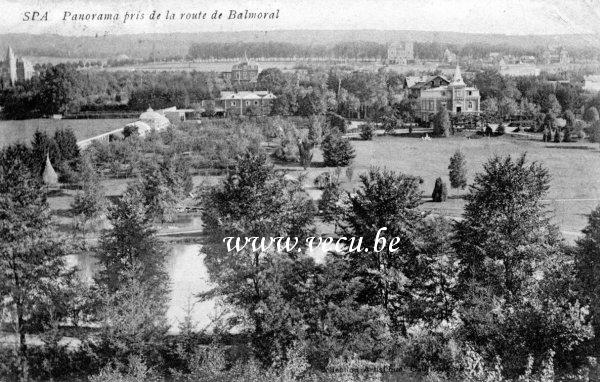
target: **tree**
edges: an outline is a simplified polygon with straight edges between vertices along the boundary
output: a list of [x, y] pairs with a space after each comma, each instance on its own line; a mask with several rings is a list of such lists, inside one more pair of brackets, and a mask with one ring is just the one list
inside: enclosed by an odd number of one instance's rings
[[275, 94], [281, 94], [284, 85], [286, 81], [285, 77], [283, 73], [280, 69], [276, 68], [266, 68], [260, 72], [257, 79], [257, 83], [260, 89], [265, 89], [270, 91]]
[[9, 319], [14, 329], [18, 344], [17, 349], [16, 375], [19, 380], [28, 380], [27, 342], [25, 336], [47, 327], [51, 320], [59, 320], [67, 315], [63, 308], [67, 302], [62, 300], [65, 289], [70, 287], [74, 277], [65, 264], [66, 247], [63, 241], [54, 239], [50, 231], [51, 219], [45, 192], [38, 178], [32, 175], [27, 167], [19, 159], [0, 165], [0, 238], [0, 266], [3, 276], [0, 281], [0, 294], [5, 318]]
[[310, 125], [309, 123], [308, 139], [310, 143], [314, 146], [320, 144], [322, 139], [323, 131], [324, 118], [317, 116], [311, 116], [309, 119]]
[[31, 167], [32, 171], [35, 176], [41, 176], [44, 170], [47, 156], [49, 156], [51, 163], [58, 165], [60, 162], [60, 152], [56, 143], [53, 138], [46, 133], [38, 130], [35, 131], [31, 144]]
[[451, 187], [457, 189], [459, 188], [464, 190], [467, 185], [467, 177], [466, 160], [464, 154], [459, 150], [457, 150], [450, 159], [449, 170], [449, 176]]
[[296, 319], [298, 310], [286, 302], [296, 295], [294, 285], [302, 285], [301, 279], [304, 272], [294, 268], [297, 263], [294, 259], [300, 255], [294, 249], [293, 254], [273, 247], [254, 250], [248, 246], [238, 250], [230, 250], [222, 243], [225, 237], [258, 237], [268, 241], [278, 237], [298, 238], [301, 244], [312, 231], [314, 205], [299, 183], [287, 180], [282, 172], [277, 172], [267, 163], [265, 154], [248, 152], [237, 160], [235, 169], [218, 185], [207, 189], [202, 196], [202, 216], [208, 243], [205, 248], [207, 266], [211, 280], [216, 285], [214, 290], [204, 296], [222, 296], [225, 302], [237, 308], [237, 312], [228, 320], [233, 326], [238, 322], [243, 322], [257, 356], [267, 364], [271, 364], [278, 356], [284, 356], [287, 349], [300, 332], [300, 322]]
[[343, 209], [341, 203], [343, 191], [338, 181], [330, 180], [324, 188], [318, 203], [318, 208], [324, 221], [327, 223], [335, 223], [334, 232], [337, 227], [338, 222], [342, 217]]
[[557, 228], [550, 223], [550, 219], [543, 206], [542, 200], [548, 189], [550, 177], [548, 171], [536, 162], [528, 164], [524, 155], [515, 160], [509, 156], [504, 158], [496, 156], [484, 165], [484, 172], [477, 174], [466, 197], [467, 203], [465, 207], [464, 220], [457, 223], [456, 251], [465, 267], [462, 276], [463, 286], [474, 281], [490, 287], [499, 296], [512, 299], [517, 298], [532, 276], [534, 262], [544, 254], [548, 244], [556, 244]]
[[554, 114], [550, 113], [546, 113], [545, 115], [543, 124], [545, 127], [546, 128], [553, 131], [556, 125], [556, 118]]
[[163, 341], [168, 327], [165, 321], [169, 298], [169, 276], [165, 269], [168, 252], [164, 245], [156, 236], [143, 197], [139, 189], [134, 187], [128, 189], [116, 203], [110, 207], [108, 216], [112, 227], [102, 235], [99, 246], [95, 254], [99, 268], [95, 280], [99, 288], [97, 318], [103, 327], [98, 341], [94, 346], [94, 352], [106, 361], [112, 360], [122, 360], [133, 354], [149, 357], [156, 357], [157, 345]]
[[442, 179], [438, 177], [435, 182], [434, 189], [432, 193], [432, 198], [434, 202], [445, 202], [447, 198], [448, 190], [447, 192], [447, 187], [445, 183]]
[[97, 174], [92, 164], [87, 157], [83, 161], [80, 173], [82, 190], [77, 193], [71, 205], [71, 208], [74, 214], [78, 219], [76, 230], [81, 228], [84, 235], [86, 225], [100, 218], [105, 211], [107, 206], [104, 190], [100, 182]]
[[[584, 304], [588, 304], [590, 308], [591, 322], [596, 334], [600, 328], [600, 207], [597, 207], [589, 214], [587, 226], [582, 230], [583, 236], [576, 241], [576, 247], [574, 253], [575, 274], [578, 290]], [[593, 341], [596, 352], [600, 347], [600, 339], [597, 335]]]
[[405, 334], [409, 326], [419, 320], [436, 319], [443, 319], [448, 312], [452, 310], [443, 304], [438, 304], [442, 287], [438, 288], [431, 283], [432, 273], [439, 275], [442, 268], [441, 257], [450, 254], [442, 249], [442, 244], [426, 239], [437, 234], [447, 237], [439, 232], [441, 225], [428, 226], [418, 208], [421, 203], [420, 178], [394, 172], [372, 168], [368, 173], [360, 176], [360, 187], [350, 194], [345, 205], [344, 219], [341, 225], [344, 235], [362, 238], [362, 248], [369, 248], [369, 251], [350, 251], [345, 254], [351, 272], [348, 276], [362, 280], [364, 290], [358, 300], [361, 304], [381, 308], [390, 322], [392, 330]]
[[162, 281], [157, 291], [157, 282], [147, 282], [140, 278], [141, 265], [131, 267], [125, 266], [119, 272], [123, 279], [116, 289], [110, 291], [102, 284], [95, 297], [97, 301], [96, 319], [99, 324], [99, 331], [93, 334], [90, 348], [100, 365], [123, 364], [132, 357], [138, 357], [154, 364], [161, 362], [161, 352], [164, 352], [165, 340], [169, 326], [166, 316], [168, 297], [166, 286], [166, 281]]
[[499, 355], [506, 372], [513, 377], [523, 370], [523, 358], [532, 353], [537, 362], [549, 350], [560, 349], [560, 359], [565, 365], [574, 360], [578, 345], [591, 336], [585, 321], [585, 309], [570, 296], [568, 260], [562, 251], [558, 229], [551, 222], [543, 201], [548, 190], [550, 177], [548, 171], [536, 162], [529, 163], [523, 155], [515, 160], [509, 156], [492, 158], [484, 166], [484, 171], [476, 175], [470, 188], [462, 220], [457, 222], [453, 246], [460, 261], [462, 269], [459, 275], [459, 295], [462, 301], [459, 313], [463, 323], [460, 336], [466, 341], [475, 344], [491, 358]]
[[449, 137], [450, 133], [450, 124], [451, 126], [449, 115], [447, 109], [443, 108], [435, 115], [434, 120], [434, 124], [433, 135], [440, 136]]
[[498, 111], [502, 119], [506, 120], [507, 119], [516, 114], [518, 110], [518, 106], [515, 100], [507, 97], [503, 97], [498, 104]]
[[312, 144], [306, 138], [298, 143], [299, 161], [303, 168], [305, 169], [311, 165], [312, 160], [313, 156], [312, 149]]
[[41, 86], [40, 93], [40, 102], [44, 114], [51, 114], [64, 113], [68, 111], [71, 103], [75, 100], [77, 91], [80, 81], [80, 76], [79, 72], [69, 65], [63, 64], [59, 64], [48, 68], [40, 76], [40, 82]]
[[549, 94], [544, 100], [541, 106], [541, 108], [543, 112], [549, 113], [555, 116], [559, 115], [561, 112], [562, 108], [556, 97], [557, 96], [553, 94]]
[[344, 167], [351, 164], [356, 155], [354, 149], [349, 141], [337, 134], [328, 134], [323, 141], [321, 146], [323, 153], [324, 162], [326, 166], [335, 167]]
[[160, 240], [155, 236], [155, 232], [151, 225], [151, 216], [148, 212], [148, 208], [143, 201], [143, 196], [137, 188], [133, 187], [128, 189], [116, 203], [110, 207], [108, 217], [113, 227], [103, 235], [96, 255], [100, 268], [96, 279], [98, 284], [105, 288], [110, 293], [117, 291], [121, 285], [131, 279], [131, 272], [135, 271], [135, 277], [153, 289], [158, 299], [162, 300], [167, 296], [168, 290], [165, 286], [168, 282], [168, 275], [164, 269], [167, 252]]
[[138, 187], [143, 197], [143, 201], [147, 207], [148, 213], [156, 219], [160, 219], [161, 222], [171, 219], [179, 203], [192, 189], [192, 183], [187, 164], [180, 158], [174, 158], [166, 155], [160, 163], [147, 162], [142, 166], [140, 176], [134, 187]]
[[56, 143], [61, 163], [62, 162], [71, 162], [79, 158], [79, 148], [77, 145], [77, 140], [74, 133], [72, 129], [68, 128], [57, 129], [54, 135], [54, 142]]
[[599, 120], [600, 120], [600, 116], [596, 107], [592, 106], [586, 109], [584, 116], [584, 120], [589, 123], [593, 123]]
[[496, 98], [485, 98], [481, 103], [481, 111], [487, 115], [487, 116], [494, 117], [499, 113], [499, 107], [498, 102]]

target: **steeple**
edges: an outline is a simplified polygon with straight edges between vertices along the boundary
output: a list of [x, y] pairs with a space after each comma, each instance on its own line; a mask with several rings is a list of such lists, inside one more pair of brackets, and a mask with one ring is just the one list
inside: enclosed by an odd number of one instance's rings
[[11, 46], [8, 46], [7, 50], [6, 61], [9, 61], [15, 58], [13, 50]]
[[42, 176], [43, 183], [49, 186], [54, 185], [58, 182], [58, 176], [53, 168], [53, 167], [49, 158], [49, 154], [47, 153], [46, 161], [44, 170]]
[[6, 59], [4, 63], [4, 64], [8, 70], [8, 81], [9, 79], [11, 85], [14, 85], [17, 80], [17, 76], [16, 59], [13, 51], [11, 46], [9, 46], [7, 50]]
[[453, 79], [452, 84], [455, 85], [465, 85], [464, 81], [463, 80], [458, 62], [457, 63]]

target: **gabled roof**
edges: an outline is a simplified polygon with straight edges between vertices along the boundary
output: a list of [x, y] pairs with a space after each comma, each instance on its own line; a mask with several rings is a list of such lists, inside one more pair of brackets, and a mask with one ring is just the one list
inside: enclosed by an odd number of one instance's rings
[[407, 87], [412, 87], [418, 83], [422, 82], [426, 82], [427, 80], [430, 76], [426, 76], [428, 75], [424, 76], [407, 76], [405, 79]]
[[[412, 76], [406, 77], [406, 79], [407, 87], [416, 89], [420, 89], [427, 86], [426, 85], [427, 83], [439, 77], [440, 78], [445, 81], [445, 82], [450, 83], [450, 81], [442, 75], [429, 75], [425, 76]], [[415, 82], [413, 84], [413, 81], [417, 81]]]
[[246, 100], [267, 99], [271, 99], [276, 98], [271, 92], [265, 91], [258, 91], [254, 92], [250, 91], [241, 91], [237, 92], [227, 91], [222, 91], [221, 94], [220, 100]]

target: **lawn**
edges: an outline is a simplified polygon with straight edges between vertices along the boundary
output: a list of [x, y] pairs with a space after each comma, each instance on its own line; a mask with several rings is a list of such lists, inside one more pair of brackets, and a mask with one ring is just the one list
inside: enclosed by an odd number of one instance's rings
[[0, 120], [0, 148], [6, 145], [17, 142], [28, 143], [30, 142], [36, 130], [45, 131], [50, 134], [60, 128], [72, 128], [78, 140], [82, 140], [88, 138], [120, 128], [135, 120], [132, 119], [65, 119], [61, 120], [49, 119], [31, 119], [29, 120]]
[[[349, 190], [358, 186], [358, 175], [367, 171], [372, 165], [422, 177], [424, 181], [423, 185], [424, 203], [422, 208], [448, 216], [457, 217], [461, 215], [464, 202], [458, 197], [468, 191], [449, 190], [449, 201], [442, 203], [432, 203], [430, 197], [436, 177], [441, 177], [449, 186], [448, 169], [449, 159], [456, 149], [460, 149], [464, 152], [467, 162], [469, 184], [473, 181], [476, 172], [480, 172], [484, 163], [493, 155], [519, 155], [526, 152], [529, 160], [541, 162], [549, 170], [552, 177], [551, 184], [547, 199], [548, 207], [555, 213], [555, 220], [568, 240], [574, 240], [587, 222], [587, 214], [600, 203], [600, 153], [598, 146], [586, 142], [554, 144], [507, 136], [492, 138], [468, 139], [464, 137], [441, 138], [428, 141], [414, 138], [382, 136], [370, 141], [352, 141], [357, 153], [354, 164], [354, 176], [352, 182], [347, 181], [344, 170], [340, 178], [345, 181], [344, 187]], [[308, 185], [312, 186], [312, 180], [321, 172], [334, 169], [319, 167], [309, 168]], [[315, 152], [314, 161], [318, 163], [323, 160], [320, 152]], [[315, 199], [319, 193], [313, 188], [308, 191]]]

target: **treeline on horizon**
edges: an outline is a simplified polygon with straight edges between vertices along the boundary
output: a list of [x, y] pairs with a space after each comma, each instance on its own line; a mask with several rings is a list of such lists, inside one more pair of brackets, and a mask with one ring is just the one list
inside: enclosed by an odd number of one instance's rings
[[[231, 43], [208, 42], [202, 43], [193, 43], [190, 47], [187, 57], [189, 59], [203, 59], [220, 58], [225, 59], [238, 58], [246, 56], [255, 58], [292, 57], [319, 57], [352, 58], [362, 59], [371, 58], [383, 59], [387, 57], [388, 44], [369, 41], [340, 42], [332, 46], [322, 45], [309, 45], [280, 42], [263, 42], [249, 43], [245, 42]], [[541, 46], [525, 48], [503, 44], [484, 44], [480, 43], [456, 44], [447, 44], [436, 42], [414, 42], [414, 58], [436, 60], [442, 58], [446, 48], [462, 57], [470, 57], [476, 59], [482, 59], [488, 57], [491, 52], [498, 52], [509, 55], [520, 56], [527, 55], [540, 56], [546, 48]], [[595, 51], [577, 50], [576, 54], [581, 57], [594, 57]]]
[[[443, 38], [427, 41], [419, 41], [409, 37], [394, 39], [389, 38], [373, 41], [365, 36], [334, 42], [322, 40], [310, 35], [306, 40], [294, 39], [283, 41], [279, 37], [269, 41], [250, 42], [237, 37], [235, 42], [218, 39], [180, 39], [165, 37], [139, 37], [131, 36], [127, 38], [85, 37], [71, 38], [54, 43], [56, 36], [41, 36], [37, 39], [10, 37], [2, 46], [3, 53], [10, 44], [19, 56], [50, 57], [58, 57], [78, 59], [107, 59], [112, 60], [124, 55], [127, 60], [178, 60], [186, 58], [191, 59], [228, 59], [244, 57], [245, 52], [250, 58], [303, 57], [368, 58], [387, 58], [387, 48], [390, 42], [414, 41], [415, 58], [434, 60], [441, 59], [445, 50], [448, 49], [462, 57], [470, 57], [477, 59], [486, 57], [492, 52], [516, 56], [527, 55], [539, 56], [550, 45], [542, 40], [535, 40], [528, 44], [501, 40], [495, 41], [446, 42]], [[598, 48], [592, 44], [582, 45], [575, 45], [571, 42], [551, 44], [567, 49], [572, 56], [588, 59], [594, 58], [598, 53]]]

